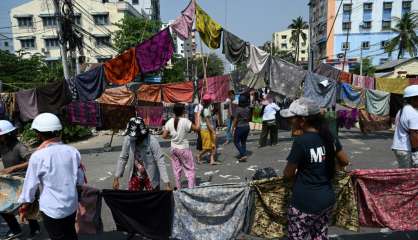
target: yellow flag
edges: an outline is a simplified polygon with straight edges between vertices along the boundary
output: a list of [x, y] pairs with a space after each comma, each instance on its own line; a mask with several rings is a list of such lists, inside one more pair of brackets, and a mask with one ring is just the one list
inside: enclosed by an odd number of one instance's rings
[[202, 40], [208, 47], [212, 49], [216, 49], [220, 47], [221, 38], [222, 26], [212, 19], [200, 6], [196, 4], [196, 28], [199, 33]]
[[384, 91], [386, 92], [398, 94], [403, 94], [406, 87], [409, 86], [409, 80], [405, 78], [377, 78], [376, 81], [376, 90]]

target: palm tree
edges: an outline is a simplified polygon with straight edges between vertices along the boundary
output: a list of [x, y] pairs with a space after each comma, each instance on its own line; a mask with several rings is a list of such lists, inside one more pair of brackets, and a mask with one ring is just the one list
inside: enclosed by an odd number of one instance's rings
[[295, 62], [298, 63], [300, 48], [300, 40], [306, 41], [307, 37], [307, 34], [303, 31], [309, 27], [307, 23], [308, 22], [305, 22], [301, 16], [297, 18], [292, 20], [292, 24], [291, 24], [287, 27], [292, 30], [290, 41], [292, 44], [296, 49], [295, 58]]
[[405, 13], [401, 18], [395, 17], [396, 24], [392, 31], [396, 32], [397, 36], [392, 39], [387, 43], [385, 47], [385, 51], [391, 56], [394, 51], [398, 50], [398, 60], [404, 57], [405, 53], [408, 53], [410, 57], [417, 57], [417, 50], [418, 38], [416, 32], [418, 28], [418, 14], [410, 12], [411, 13]]

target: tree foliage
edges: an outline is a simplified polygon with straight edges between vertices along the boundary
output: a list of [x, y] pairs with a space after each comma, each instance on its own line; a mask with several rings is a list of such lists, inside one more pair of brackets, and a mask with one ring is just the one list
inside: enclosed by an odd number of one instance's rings
[[309, 25], [308, 27], [307, 21], [306, 23], [300, 15], [298, 18], [292, 20], [292, 23], [287, 27], [292, 30], [290, 41], [295, 48], [296, 49], [295, 54], [295, 62], [298, 63], [299, 59], [300, 49], [300, 45], [301, 39], [305, 42], [307, 38], [307, 36], [305, 32], [304, 34], [304, 30], [308, 29]]
[[159, 21], [127, 15], [118, 22], [114, 24], [120, 29], [115, 32], [113, 42], [114, 40], [114, 45], [120, 54], [121, 53], [126, 50], [151, 37], [155, 34], [160, 31], [161, 27], [161, 22]]
[[[367, 58], [365, 58], [362, 60], [363, 68], [362, 66], [363, 75], [368, 76], [369, 76], [373, 77], [375, 73], [376, 70], [372, 63], [371, 59]], [[355, 65], [351, 72], [355, 74], [360, 75], [360, 63], [359, 63]]]
[[418, 14], [411, 12], [403, 14], [401, 18], [397, 17], [394, 17], [396, 23], [394, 28], [391, 29], [398, 35], [391, 40], [390, 39], [385, 48], [385, 51], [389, 53], [390, 57], [394, 51], [398, 50], [398, 54], [397, 58], [399, 59], [403, 58], [407, 52], [411, 57], [416, 57], [417, 55], [418, 35], [417, 37], [416, 31], [418, 28]]
[[263, 50], [269, 53], [274, 57], [277, 57], [291, 63], [295, 63], [294, 52], [295, 51], [288, 51], [280, 50], [277, 48], [273, 47], [271, 42], [270, 41], [266, 41], [260, 48]]

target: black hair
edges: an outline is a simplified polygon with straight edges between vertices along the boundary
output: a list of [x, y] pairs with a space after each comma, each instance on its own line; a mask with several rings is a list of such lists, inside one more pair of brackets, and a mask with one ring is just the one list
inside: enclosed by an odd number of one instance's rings
[[235, 91], [233, 90], [229, 90], [228, 93], [228, 95], [232, 95], [231, 94], [235, 95]]
[[174, 126], [177, 131], [178, 121], [179, 123], [179, 117], [181, 117], [184, 113], [185, 109], [184, 104], [178, 103], [176, 103], [173, 108], [173, 111], [175, 115]]
[[43, 139], [41, 140], [47, 140], [55, 138], [60, 136], [61, 132], [59, 131], [48, 132], [44, 132], [36, 131]]
[[13, 149], [14, 146], [19, 142], [17, 136], [17, 131], [15, 130], [13, 131], [8, 133], [4, 135], [5, 140], [5, 144], [8, 149]]
[[316, 115], [309, 116], [304, 118], [306, 122], [309, 126], [314, 128], [318, 131], [321, 138], [324, 143], [325, 147], [326, 155], [326, 160], [325, 160], [327, 168], [328, 178], [333, 179], [335, 175], [336, 167], [335, 161], [336, 157], [335, 139], [330, 130], [329, 129], [328, 125], [325, 120], [320, 114], [316, 114]]

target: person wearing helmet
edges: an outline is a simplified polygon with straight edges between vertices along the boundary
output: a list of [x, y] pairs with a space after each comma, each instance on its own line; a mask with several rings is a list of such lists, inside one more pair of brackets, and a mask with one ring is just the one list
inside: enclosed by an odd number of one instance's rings
[[[18, 141], [16, 134], [16, 128], [9, 121], [5, 120], [0, 120], [0, 153], [1, 159], [3, 163], [4, 169], [0, 171], [0, 174], [10, 174], [24, 176], [26, 170], [28, 166], [28, 160], [30, 156], [30, 152], [27, 147], [23, 144]], [[13, 239], [18, 237], [22, 235], [22, 230], [14, 214], [10, 213], [1, 213], [1, 215], [4, 219], [8, 225], [10, 230], [5, 234], [4, 234], [2, 239]], [[30, 232], [30, 238], [34, 237], [40, 233], [40, 226], [36, 220], [29, 220]]]
[[35, 193], [40, 190], [39, 202], [39, 206], [45, 227], [51, 240], [76, 240], [77, 236], [75, 228], [75, 222], [76, 212], [78, 205], [78, 199], [79, 187], [86, 182], [80, 154], [78, 150], [71, 146], [63, 144], [60, 138], [60, 134], [62, 127], [60, 120], [54, 114], [48, 113], [42, 113], [35, 118], [31, 127], [37, 134], [38, 139], [42, 141], [42, 143], [30, 158], [21, 195], [20, 196], [18, 202], [23, 204], [18, 211], [23, 222], [26, 218], [28, 209], [30, 204], [35, 201]]
[[418, 167], [418, 85], [412, 85], [405, 88], [404, 93], [404, 97], [405, 105], [397, 114], [395, 122], [395, 130], [393, 142], [392, 149], [397, 159], [400, 168], [405, 168]]
[[334, 138], [321, 114], [320, 107], [312, 100], [305, 98], [300, 98], [292, 103], [289, 108], [281, 111], [280, 113], [283, 118], [291, 118], [292, 128], [296, 130], [300, 130], [301, 134], [295, 138], [289, 155], [287, 164], [284, 170], [284, 177], [288, 179], [294, 179], [292, 198], [288, 210], [288, 238], [292, 240], [299, 239], [304, 239], [308, 236], [312, 239], [328, 239], [327, 235], [329, 218], [335, 202], [336, 198], [332, 185], [332, 180], [336, 172], [336, 159], [339, 166], [344, 166], [348, 165], [348, 158], [342, 149], [340, 142]]

